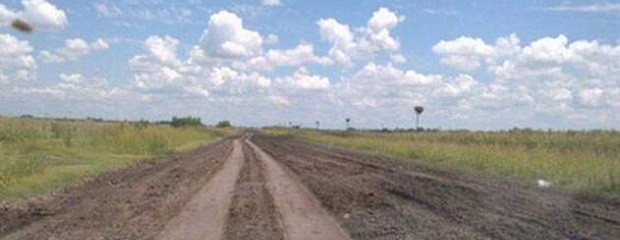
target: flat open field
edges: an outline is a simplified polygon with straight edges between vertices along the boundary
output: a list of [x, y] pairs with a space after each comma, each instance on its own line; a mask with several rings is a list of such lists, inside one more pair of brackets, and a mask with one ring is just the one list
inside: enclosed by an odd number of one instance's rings
[[32, 197], [69, 185], [74, 184], [101, 173], [130, 165], [151, 157], [161, 156], [176, 151], [193, 148], [234, 133], [235, 129], [221, 129], [198, 127], [173, 127], [169, 125], [154, 124], [143, 122], [105, 122], [15, 118], [0, 118], [0, 201]]
[[319, 131], [309, 130], [295, 130], [279, 128], [266, 130], [274, 134], [295, 136], [295, 138], [325, 145], [362, 151], [367, 153], [384, 155], [407, 161], [412, 161], [471, 174], [516, 179], [535, 185], [540, 180], [574, 191], [585, 192], [589, 194], [620, 196], [620, 132], [612, 131], [577, 131], [555, 132], [523, 130], [496, 132], [478, 132], [460, 131], [418, 132]]
[[287, 137], [246, 133], [241, 136], [222, 140], [206, 146], [157, 159], [105, 174], [85, 183], [42, 198], [6, 203], [0, 209], [0, 239], [7, 239], [489, 239], [612, 239], [620, 235], [620, 200], [606, 197], [574, 194], [554, 188], [541, 188], [517, 181], [444, 170], [415, 163], [310, 144]]

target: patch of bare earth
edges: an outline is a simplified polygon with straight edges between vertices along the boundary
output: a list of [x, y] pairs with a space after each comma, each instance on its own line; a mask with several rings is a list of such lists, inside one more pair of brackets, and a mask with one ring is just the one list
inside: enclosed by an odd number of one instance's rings
[[616, 199], [585, 198], [556, 189], [541, 189], [513, 181], [480, 177], [434, 169], [430, 167], [347, 151], [334, 149], [296, 141], [283, 137], [255, 136], [252, 141], [297, 176], [338, 220], [354, 239], [616, 239], [620, 234], [620, 202]]
[[2, 204], [0, 208], [0, 239], [145, 239], [154, 238], [163, 228], [168, 221], [178, 214], [195, 193], [208, 182], [212, 175], [218, 171], [231, 150], [231, 140], [224, 140], [211, 145], [153, 160], [120, 170], [107, 173], [81, 185], [41, 198]]

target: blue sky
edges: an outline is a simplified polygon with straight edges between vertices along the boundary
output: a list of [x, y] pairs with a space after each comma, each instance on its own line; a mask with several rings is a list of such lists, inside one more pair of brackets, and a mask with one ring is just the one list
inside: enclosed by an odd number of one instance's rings
[[[343, 128], [345, 117], [351, 117], [353, 126], [368, 128], [389, 127], [412, 127], [414, 123], [413, 105], [426, 106], [422, 119], [423, 126], [444, 128], [497, 129], [520, 127], [565, 129], [620, 128], [620, 16], [620, 2], [608, 1], [292, 1], [285, 0], [221, 1], [104, 0], [86, 1], [7, 0], [0, 4], [0, 114], [9, 115], [31, 114], [53, 116], [85, 117], [90, 116], [117, 119], [167, 119], [175, 115], [193, 115], [201, 117], [206, 124], [229, 118], [235, 124], [254, 126], [295, 123], [310, 127], [318, 120], [324, 128]], [[18, 18], [34, 25], [33, 33], [21, 33], [11, 28], [9, 23]]]

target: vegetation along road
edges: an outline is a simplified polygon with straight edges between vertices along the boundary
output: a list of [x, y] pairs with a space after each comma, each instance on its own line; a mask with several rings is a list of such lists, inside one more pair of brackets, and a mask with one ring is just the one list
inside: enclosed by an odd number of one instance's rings
[[517, 181], [473, 175], [468, 173], [443, 170], [425, 165], [312, 144], [284, 136], [245, 133], [240, 136], [227, 138], [197, 149], [174, 153], [115, 171], [107, 172], [87, 182], [44, 197], [5, 203], [0, 212], [0, 239], [447, 239], [612, 239], [620, 235], [620, 202], [613, 198], [589, 195], [572, 194], [555, 188], [542, 188]]

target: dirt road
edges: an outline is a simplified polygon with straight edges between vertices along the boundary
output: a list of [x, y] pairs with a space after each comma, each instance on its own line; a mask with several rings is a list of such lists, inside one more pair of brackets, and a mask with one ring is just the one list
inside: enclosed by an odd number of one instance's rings
[[543, 189], [510, 180], [494, 179], [440, 170], [415, 164], [304, 143], [281, 137], [245, 135], [234, 139], [227, 139], [205, 147], [151, 161], [101, 176], [86, 183], [49, 196], [0, 205], [0, 239], [614, 239], [620, 235], [620, 200], [596, 198], [566, 193], [558, 189]]

